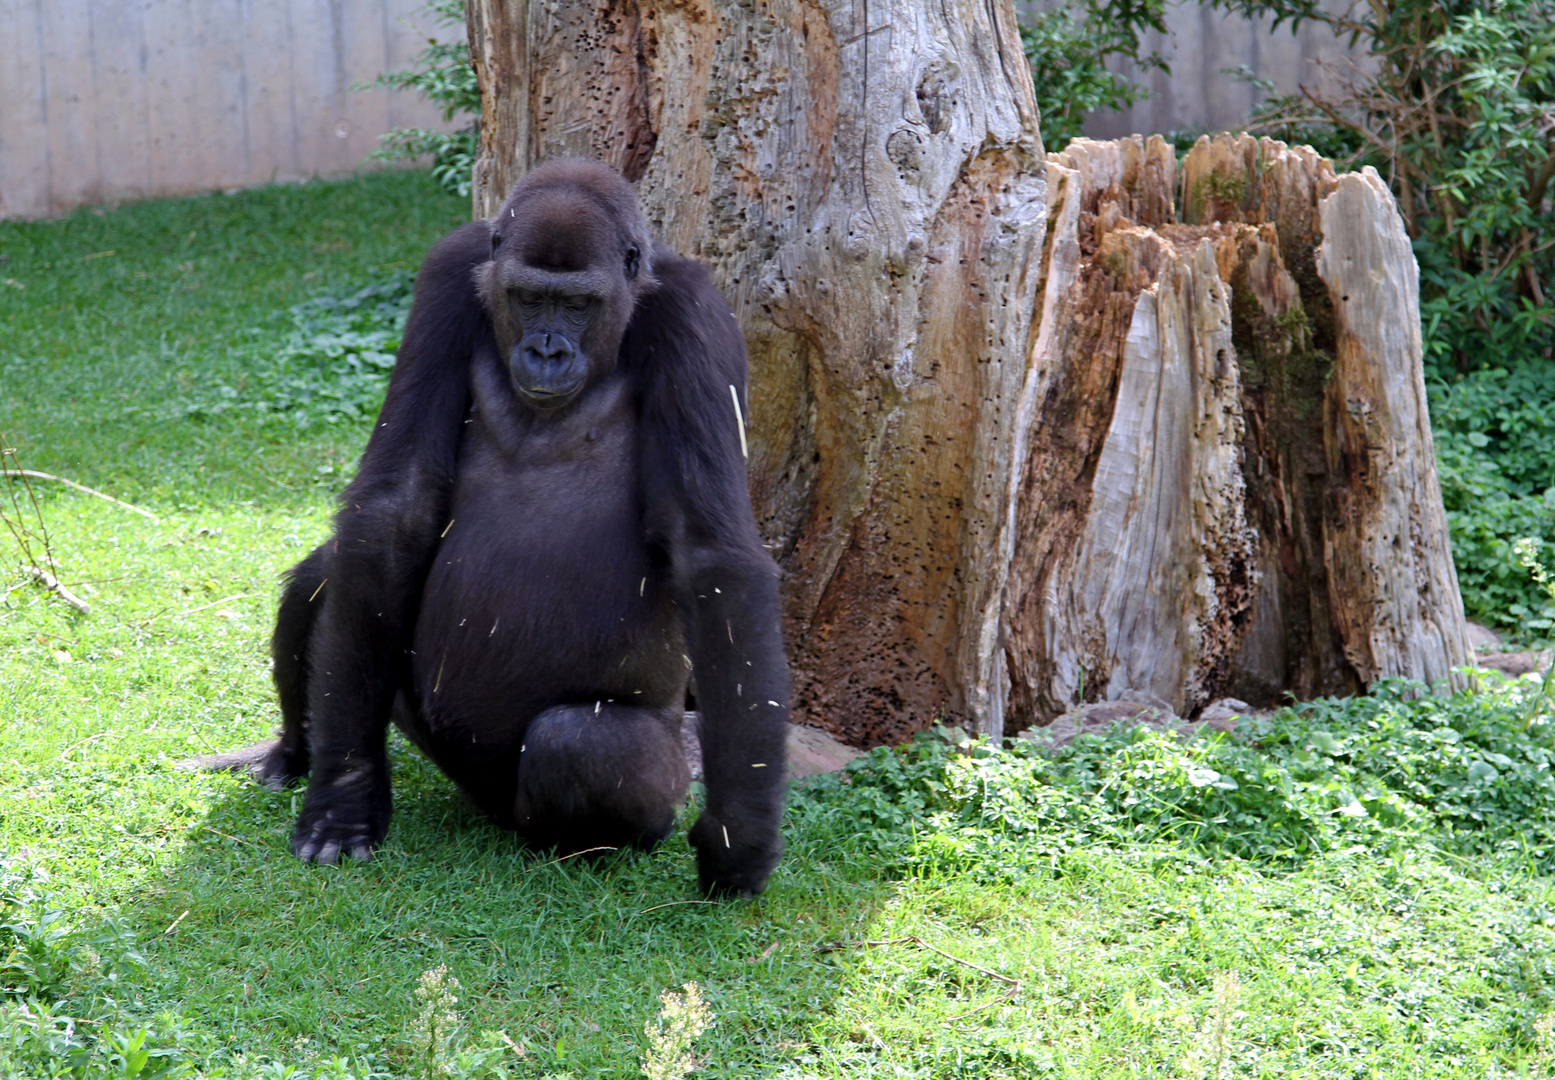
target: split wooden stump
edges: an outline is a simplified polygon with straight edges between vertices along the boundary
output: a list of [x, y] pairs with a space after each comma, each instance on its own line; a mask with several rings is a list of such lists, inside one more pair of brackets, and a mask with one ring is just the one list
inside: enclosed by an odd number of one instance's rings
[[1471, 657], [1441, 499], [1423, 381], [1416, 263], [1393, 198], [1375, 171], [1339, 175], [1310, 148], [1226, 135], [1201, 138], [1178, 170], [1172, 148], [1159, 138], [1077, 142], [1048, 159], [1048, 221], [1033, 366], [1035, 401], [1005, 612], [1012, 727], [1046, 722], [1078, 702], [1135, 697], [1158, 700], [1185, 717], [1217, 697], [1237, 697], [1256, 706], [1360, 690], [1385, 675], [1439, 681]]

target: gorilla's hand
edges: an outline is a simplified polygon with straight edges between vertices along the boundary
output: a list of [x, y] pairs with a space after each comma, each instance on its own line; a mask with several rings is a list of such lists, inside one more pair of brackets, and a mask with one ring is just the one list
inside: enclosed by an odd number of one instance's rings
[[386, 761], [354, 763], [330, 779], [315, 773], [309, 786], [293, 833], [292, 851], [301, 861], [335, 864], [343, 853], [359, 861], [367, 861], [385, 836], [392, 811], [391, 791]]
[[776, 827], [760, 821], [742, 822], [732, 814], [724, 821], [705, 811], [690, 831], [689, 840], [698, 853], [699, 884], [704, 894], [713, 897], [753, 898], [763, 890], [783, 851], [783, 842]]

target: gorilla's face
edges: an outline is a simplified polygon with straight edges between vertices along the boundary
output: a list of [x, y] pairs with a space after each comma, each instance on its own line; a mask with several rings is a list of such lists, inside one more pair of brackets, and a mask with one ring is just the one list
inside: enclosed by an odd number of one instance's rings
[[548, 283], [531, 282], [508, 290], [508, 303], [522, 334], [509, 352], [508, 363], [515, 390], [531, 404], [544, 410], [566, 403], [586, 385], [591, 370], [604, 366], [592, 360], [590, 354], [599, 355], [597, 339], [592, 350], [585, 347], [585, 339], [599, 337], [589, 333], [590, 324], [600, 320], [597, 313], [608, 305], [609, 298], [579, 282], [560, 281]]
[[621, 339], [643, 281], [643, 241], [628, 222], [620, 221], [612, 206], [575, 187], [541, 190], [512, 197], [492, 222], [492, 261], [481, 270], [481, 289], [517, 395], [533, 408], [551, 412], [573, 402], [585, 388], [614, 371]]

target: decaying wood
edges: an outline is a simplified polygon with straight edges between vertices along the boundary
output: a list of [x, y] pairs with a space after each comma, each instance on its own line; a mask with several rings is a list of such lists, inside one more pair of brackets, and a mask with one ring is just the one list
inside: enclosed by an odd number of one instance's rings
[[1183, 716], [1224, 695], [1257, 705], [1358, 689], [1388, 674], [1438, 681], [1469, 657], [1425, 412], [1414, 261], [1387, 189], [1372, 175], [1339, 176], [1314, 151], [1246, 137], [1202, 139], [1181, 166], [1163, 140], [1077, 141], [1042, 165], [1032, 92], [1009, 3], [878, 1], [870, 5], [631, 0], [470, 0], [469, 20], [486, 116], [474, 195], [476, 213], [491, 214], [510, 185], [537, 161], [564, 153], [602, 158], [636, 181], [650, 222], [669, 245], [708, 262], [743, 326], [752, 356], [749, 477], [762, 532], [785, 572], [785, 618], [800, 720], [869, 746], [948, 719], [996, 735], [1050, 719], [1084, 700], [1155, 700]]
[[796, 717], [861, 746], [891, 741], [942, 719], [1001, 734], [1004, 721], [1003, 597], [1012, 550], [1014, 494], [1035, 398], [1026, 381], [1043, 225], [1044, 168], [1032, 89], [1010, 1], [840, 3], [616, 0], [471, 0], [468, 9], [486, 120], [474, 194], [476, 213], [491, 214], [510, 185], [538, 160], [564, 153], [602, 158], [636, 181], [649, 221], [668, 245], [708, 262], [746, 331], [752, 367], [749, 476], [761, 529], [785, 573], [785, 627], [795, 679]]
[[1330, 475], [1343, 480], [1332, 489], [1331, 526], [1325, 533], [1325, 555], [1334, 594], [1348, 600], [1334, 605], [1348, 660], [1363, 677], [1403, 671], [1438, 678], [1470, 657], [1458, 582], [1448, 551], [1448, 533], [1436, 467], [1423, 374], [1417, 271], [1411, 244], [1386, 183], [1369, 167], [1363, 173], [1344, 175], [1320, 207], [1324, 237], [1315, 266], [1334, 301], [1336, 361], [1324, 442]]
[[1049, 720], [1079, 701], [1159, 700], [1183, 716], [1227, 694], [1255, 704], [1357, 690], [1381, 676], [1400, 675], [1434, 682], [1470, 659], [1424, 403], [1415, 261], [1390, 194], [1374, 173], [1340, 176], [1315, 153], [1267, 139], [1202, 138], [1182, 165], [1180, 224], [1174, 212], [1175, 171], [1170, 149], [1159, 138], [1076, 143], [1048, 160], [1050, 202], [1032, 380], [1038, 403], [1020, 495], [1006, 613], [1012, 728]]

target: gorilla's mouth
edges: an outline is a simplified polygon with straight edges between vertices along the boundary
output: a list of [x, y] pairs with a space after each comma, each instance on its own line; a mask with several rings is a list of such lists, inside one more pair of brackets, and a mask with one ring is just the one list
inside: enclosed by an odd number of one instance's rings
[[517, 392], [533, 406], [543, 409], [557, 408], [573, 398], [581, 387], [583, 380], [579, 379], [571, 383], [561, 386], [527, 386], [516, 384]]

